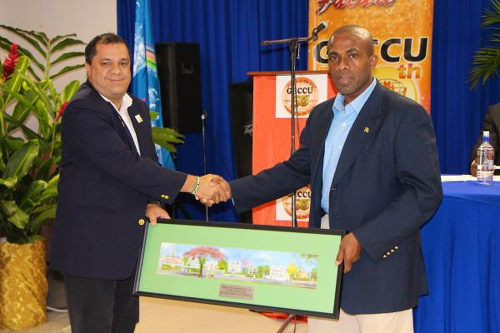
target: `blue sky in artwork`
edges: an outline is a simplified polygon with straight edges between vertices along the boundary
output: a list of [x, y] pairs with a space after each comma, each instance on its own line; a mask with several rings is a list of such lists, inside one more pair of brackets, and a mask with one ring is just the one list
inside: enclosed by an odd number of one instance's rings
[[[238, 248], [218, 247], [213, 247], [224, 253], [227, 261], [240, 261], [245, 260], [257, 266], [265, 265], [274, 266], [282, 265], [283, 266], [287, 266], [291, 263], [308, 271], [317, 266], [317, 260], [307, 260], [298, 253], [277, 251], [259, 250]], [[196, 247], [203, 246], [203, 245], [182, 244], [166, 243], [161, 243], [161, 255], [171, 255], [175, 246], [175, 253], [177, 256], [181, 256], [186, 252]]]

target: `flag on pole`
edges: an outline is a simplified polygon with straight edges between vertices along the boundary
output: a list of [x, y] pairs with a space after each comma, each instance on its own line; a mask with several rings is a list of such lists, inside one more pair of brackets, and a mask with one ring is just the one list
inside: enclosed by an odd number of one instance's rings
[[[133, 94], [140, 99], [144, 100], [151, 111], [157, 112], [159, 116], [150, 122], [153, 127], [163, 127], [160, 87], [157, 70], [154, 39], [151, 24], [151, 12], [149, 0], [136, 0], [136, 15], [134, 41], [133, 72]], [[156, 152], [162, 165], [171, 169], [176, 169], [169, 151], [156, 145]]]

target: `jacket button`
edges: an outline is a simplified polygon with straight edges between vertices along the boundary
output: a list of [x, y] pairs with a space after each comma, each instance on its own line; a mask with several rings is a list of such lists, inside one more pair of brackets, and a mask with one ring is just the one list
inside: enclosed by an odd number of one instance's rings
[[143, 225], [145, 224], [145, 220], [142, 218], [138, 220], [138, 224], [142, 226]]

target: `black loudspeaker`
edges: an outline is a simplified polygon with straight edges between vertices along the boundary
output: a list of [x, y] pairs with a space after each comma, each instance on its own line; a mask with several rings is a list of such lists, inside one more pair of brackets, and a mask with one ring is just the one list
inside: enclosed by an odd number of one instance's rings
[[[249, 81], [232, 83], [229, 86], [229, 92], [231, 115], [234, 154], [236, 166], [237, 179], [252, 174], [252, 145], [253, 123], [253, 82], [251, 78]], [[252, 223], [252, 213], [249, 211], [240, 214], [240, 222]]]
[[201, 117], [202, 111], [201, 98], [200, 51], [199, 44], [195, 43], [187, 43], [167, 42], [167, 43], [156, 43], [156, 52], [161, 93], [162, 103], [162, 110], [164, 126], [173, 128], [182, 133], [201, 132]]

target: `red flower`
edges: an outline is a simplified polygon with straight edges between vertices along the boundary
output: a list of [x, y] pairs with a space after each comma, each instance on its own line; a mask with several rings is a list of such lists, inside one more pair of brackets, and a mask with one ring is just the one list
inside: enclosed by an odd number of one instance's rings
[[17, 44], [13, 43], [12, 43], [10, 51], [8, 56], [5, 60], [3, 64], [3, 76], [4, 82], [8, 80], [10, 76], [14, 71], [16, 67], [18, 59], [18, 48]]
[[65, 103], [61, 105], [60, 109], [55, 119], [56, 122], [62, 115], [69, 102], [65, 102]]

